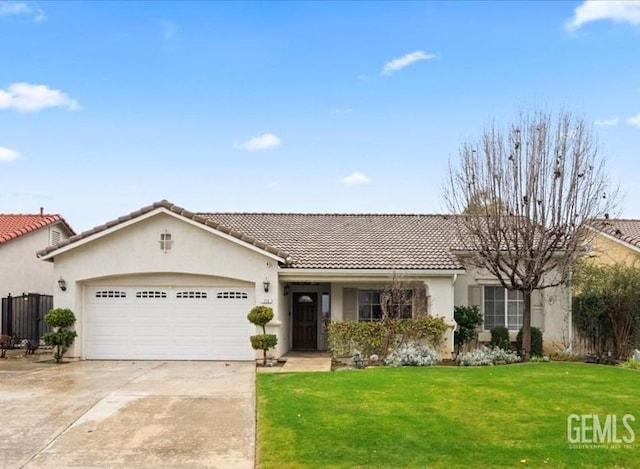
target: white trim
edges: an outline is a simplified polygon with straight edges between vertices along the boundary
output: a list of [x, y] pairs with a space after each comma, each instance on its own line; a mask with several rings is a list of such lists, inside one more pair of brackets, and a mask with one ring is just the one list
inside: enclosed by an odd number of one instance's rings
[[427, 277], [453, 277], [458, 274], [464, 274], [465, 270], [460, 269], [452, 270], [434, 270], [436, 269], [422, 270], [386, 269], [314, 269], [292, 268], [281, 268], [278, 272], [279, 279], [286, 282], [307, 281], [314, 279], [327, 282], [344, 280], [357, 281], [368, 281], [374, 279], [387, 279], [395, 276], [403, 279], [417, 279]]
[[120, 230], [157, 215], [163, 213], [213, 234], [263, 255], [279, 262], [285, 262], [285, 259], [251, 244], [196, 221], [193, 220], [171, 211], [164, 207], [158, 207], [158, 208], [129, 220], [120, 223], [104, 230], [92, 234], [82, 239], [55, 250], [41, 257], [40, 260], [51, 260], [56, 256], [111, 234]]

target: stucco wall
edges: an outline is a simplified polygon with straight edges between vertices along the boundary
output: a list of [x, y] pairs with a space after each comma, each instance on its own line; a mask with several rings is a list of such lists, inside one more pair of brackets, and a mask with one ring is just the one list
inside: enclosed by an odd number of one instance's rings
[[640, 252], [622, 242], [615, 241], [597, 232], [592, 238], [591, 249], [586, 258], [593, 262], [608, 265], [619, 263], [630, 265], [635, 264], [640, 266]]
[[[559, 286], [532, 293], [532, 326], [540, 328], [543, 332], [543, 338], [546, 347], [551, 348], [562, 349], [570, 344], [570, 289], [565, 286]], [[489, 285], [499, 285], [499, 281], [485, 269], [469, 266], [465, 274], [459, 276], [455, 284], [455, 306], [472, 306], [473, 299], [469, 298], [469, 287]], [[488, 342], [490, 338], [490, 331], [486, 330], [481, 326], [478, 337], [479, 342]], [[510, 331], [511, 340], [516, 339], [517, 331]], [[483, 314], [483, 299], [480, 295], [479, 306]]]
[[60, 232], [61, 240], [66, 238], [65, 231], [54, 226], [45, 227], [7, 242], [0, 245], [0, 294], [3, 298], [10, 293], [13, 297], [25, 293], [35, 293], [51, 295], [54, 293], [54, 268], [51, 263], [43, 262], [36, 257], [36, 252], [50, 245], [50, 233], [53, 228]]
[[[256, 304], [265, 304], [274, 308], [275, 318], [269, 330], [281, 336], [278, 324], [282, 323], [278, 293], [277, 261], [265, 255], [167, 214], [159, 213], [120, 229], [103, 237], [55, 256], [54, 269], [56, 278], [62, 276], [67, 282], [67, 291], [63, 292], [56, 288], [54, 299], [55, 306], [72, 308], [78, 318], [76, 329], [82, 332], [83, 296], [83, 285], [122, 282], [129, 284], [147, 280], [151, 283], [159, 279], [163, 282], [175, 280], [186, 284], [204, 282], [205, 286], [252, 285], [255, 289]], [[166, 231], [172, 234], [173, 246], [166, 252], [160, 249], [160, 235]], [[77, 339], [74, 348], [69, 351], [70, 356], [82, 356], [81, 341]], [[281, 340], [274, 354], [279, 355], [289, 348], [287, 340]], [[264, 292], [263, 283], [266, 278], [271, 285], [269, 293]]]

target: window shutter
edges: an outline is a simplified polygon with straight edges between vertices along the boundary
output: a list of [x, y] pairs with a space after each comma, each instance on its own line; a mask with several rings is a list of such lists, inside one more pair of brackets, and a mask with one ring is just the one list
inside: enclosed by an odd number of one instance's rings
[[429, 314], [429, 299], [426, 293], [426, 286], [417, 284], [413, 290], [413, 303], [412, 312], [413, 317], [422, 314]]
[[468, 288], [468, 306], [478, 306], [482, 311], [482, 296], [481, 287], [476, 285], [470, 285]]
[[345, 288], [343, 291], [343, 321], [358, 321], [357, 306], [357, 290], [354, 288]]
[[531, 323], [532, 327], [536, 327], [543, 331], [544, 329], [544, 298], [543, 293], [539, 290], [534, 290], [531, 294]]

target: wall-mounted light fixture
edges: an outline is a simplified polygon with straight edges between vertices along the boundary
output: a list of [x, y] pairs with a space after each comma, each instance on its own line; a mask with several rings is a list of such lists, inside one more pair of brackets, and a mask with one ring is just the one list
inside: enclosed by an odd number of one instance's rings
[[288, 295], [290, 291], [290, 286], [289, 284], [285, 284], [283, 291], [284, 296], [288, 296]]
[[263, 283], [264, 292], [267, 293], [268, 291], [269, 293], [270, 283], [268, 279], [265, 279]]
[[61, 277], [60, 277], [57, 283], [61, 291], [66, 291], [67, 287], [66, 285], [66, 281]]

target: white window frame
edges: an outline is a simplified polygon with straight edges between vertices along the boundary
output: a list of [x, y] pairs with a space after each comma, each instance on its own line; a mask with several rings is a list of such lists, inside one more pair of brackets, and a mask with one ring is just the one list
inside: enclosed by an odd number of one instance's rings
[[[368, 289], [364, 288], [357, 290], [357, 309], [358, 321], [378, 321], [382, 319], [382, 310], [380, 300], [380, 296], [383, 292], [377, 289]], [[363, 317], [361, 314], [361, 293], [370, 293], [378, 296], [378, 302], [373, 302], [369, 304], [369, 313], [368, 317]], [[413, 318], [414, 312], [414, 303], [415, 293], [413, 289], [409, 288], [407, 291], [411, 292], [409, 302], [402, 304], [395, 304], [392, 306], [410, 306], [410, 315], [403, 319], [409, 319]], [[373, 318], [373, 306], [380, 306], [380, 318]]]
[[[524, 298], [522, 292], [515, 290], [509, 290], [499, 285], [483, 285], [482, 294], [483, 326], [485, 331], [489, 331], [495, 327], [504, 326], [510, 331], [519, 331], [522, 326], [524, 310]], [[486, 320], [487, 316], [487, 306], [486, 289], [488, 288], [493, 288], [503, 292], [504, 315], [502, 324], [494, 324], [491, 326], [487, 326]], [[516, 309], [516, 320], [514, 325], [509, 324], [509, 305], [515, 305]], [[515, 295], [517, 298], [509, 298], [510, 295]]]

